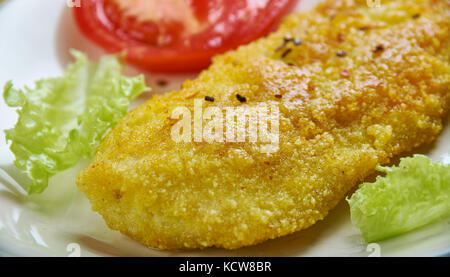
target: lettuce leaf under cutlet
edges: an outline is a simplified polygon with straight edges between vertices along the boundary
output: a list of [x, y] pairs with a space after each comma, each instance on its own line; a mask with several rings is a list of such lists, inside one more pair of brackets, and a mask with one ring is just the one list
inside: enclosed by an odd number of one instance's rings
[[377, 241], [398, 235], [428, 224], [438, 219], [450, 215], [450, 165], [442, 163], [435, 163], [425, 156], [421, 155], [414, 155], [413, 157], [403, 158], [398, 167], [378, 167], [377, 170], [384, 172], [385, 176], [378, 176], [375, 183], [363, 183], [348, 201], [350, 205], [352, 223], [360, 229], [363, 237], [368, 242]]
[[142, 75], [135, 77], [126, 77], [121, 74], [122, 65], [116, 56], [106, 56], [101, 59], [98, 64], [90, 62], [84, 53], [73, 50], [71, 52], [75, 59], [74, 63], [69, 65], [62, 77], [43, 79], [36, 82], [34, 88], [15, 89], [10, 81], [4, 86], [4, 99], [9, 107], [18, 107], [17, 111], [19, 116], [18, 121], [14, 128], [5, 131], [7, 141], [12, 141], [10, 149], [15, 155], [15, 165], [26, 173], [32, 181], [28, 188], [29, 194], [43, 192], [48, 185], [48, 179], [57, 173], [73, 166], [82, 158], [91, 158], [103, 136], [127, 111], [130, 101], [149, 89], [145, 86], [145, 80]]

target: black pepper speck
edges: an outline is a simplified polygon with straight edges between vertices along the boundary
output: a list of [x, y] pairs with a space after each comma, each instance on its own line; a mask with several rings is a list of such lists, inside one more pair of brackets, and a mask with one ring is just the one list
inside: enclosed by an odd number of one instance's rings
[[215, 100], [214, 97], [209, 96], [205, 96], [204, 100], [205, 98], [205, 101], [215, 102], [213, 101]]
[[346, 51], [340, 51], [336, 52], [336, 55], [339, 57], [344, 57], [348, 54], [347, 53]]
[[242, 103], [246, 102], [247, 101], [246, 97], [242, 96], [239, 94], [236, 95], [237, 100], [241, 102]]

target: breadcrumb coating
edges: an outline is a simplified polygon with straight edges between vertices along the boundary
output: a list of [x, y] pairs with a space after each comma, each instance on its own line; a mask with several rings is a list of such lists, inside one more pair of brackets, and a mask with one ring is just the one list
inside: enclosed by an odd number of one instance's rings
[[[275, 33], [239, 49], [214, 58], [213, 64], [196, 79], [185, 81], [182, 90], [156, 96], [124, 117], [102, 142], [91, 165], [79, 173], [77, 181], [78, 187], [92, 203], [93, 209], [101, 214], [110, 228], [119, 231], [148, 246], [164, 249], [219, 247], [231, 249], [252, 245], [304, 229], [323, 219], [352, 188], [373, 172], [377, 165], [388, 163], [391, 157], [433, 141], [442, 129], [442, 119], [450, 106], [450, 1], [442, 0], [391, 1], [383, 0], [380, 8], [369, 8], [364, 0], [329, 0], [311, 12], [289, 15]], [[171, 112], [175, 107], [186, 106], [192, 110], [194, 99], [213, 97], [215, 102], [205, 101], [202, 105], [237, 106], [244, 105], [235, 98], [237, 94], [242, 95], [249, 106], [259, 102], [275, 101], [280, 102], [279, 151], [264, 155], [254, 143], [176, 143], [171, 138]]]

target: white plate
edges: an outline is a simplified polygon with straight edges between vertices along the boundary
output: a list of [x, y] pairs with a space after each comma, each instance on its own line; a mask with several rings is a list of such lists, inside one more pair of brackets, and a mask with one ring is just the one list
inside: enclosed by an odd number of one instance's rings
[[[208, 249], [200, 251], [161, 251], [145, 247], [115, 231], [109, 230], [100, 216], [91, 211], [89, 202], [76, 188], [74, 183], [76, 172], [86, 165], [87, 161], [82, 162], [75, 168], [59, 174], [50, 180], [49, 189], [42, 195], [28, 197], [17, 183], [23, 181], [23, 176], [12, 164], [14, 158], [5, 142], [3, 130], [14, 127], [17, 115], [0, 100], [0, 255], [37, 256], [63, 256], [80, 254], [84, 256], [371, 256], [380, 254], [384, 256], [429, 256], [448, 255], [450, 251], [450, 219], [440, 221], [405, 235], [367, 246], [362, 239], [358, 230], [351, 225], [348, 206], [345, 200], [323, 220], [307, 230], [254, 246], [232, 251], [220, 249]], [[90, 57], [95, 58], [102, 54], [101, 50], [83, 38], [74, 25], [70, 10], [62, 0], [7, 0], [0, 8], [0, 87], [8, 80], [12, 80], [16, 86], [32, 85], [33, 81], [45, 77], [58, 76], [70, 59], [68, 48], [74, 48], [86, 51]], [[182, 80], [190, 76], [176, 76], [150, 75], [149, 80], [156, 93], [178, 88]], [[422, 152], [437, 160], [441, 159], [443, 154], [450, 152], [450, 125], [447, 126], [436, 143]], [[314, 0], [302, 0], [298, 8], [304, 10], [313, 6]], [[155, 84], [162, 78], [169, 80], [170, 84], [162, 89]], [[149, 95], [144, 95], [133, 103], [133, 107], [147, 99]], [[129, 73], [137, 72], [137, 69], [127, 69]]]

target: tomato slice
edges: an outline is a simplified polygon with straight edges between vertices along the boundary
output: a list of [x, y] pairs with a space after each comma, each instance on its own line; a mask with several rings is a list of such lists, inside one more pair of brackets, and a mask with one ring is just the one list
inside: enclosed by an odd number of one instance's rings
[[283, 15], [289, 12], [295, 5], [298, 0], [81, 0], [81, 6], [73, 9], [77, 24], [85, 36], [104, 48], [107, 52], [119, 52], [126, 49], [128, 62], [156, 72], [185, 72], [201, 70], [208, 66], [213, 56], [254, 40], [265, 35], [275, 27]]

